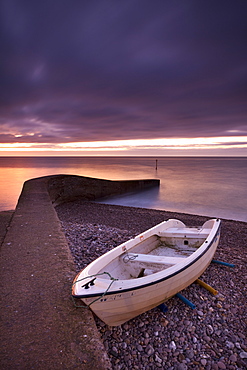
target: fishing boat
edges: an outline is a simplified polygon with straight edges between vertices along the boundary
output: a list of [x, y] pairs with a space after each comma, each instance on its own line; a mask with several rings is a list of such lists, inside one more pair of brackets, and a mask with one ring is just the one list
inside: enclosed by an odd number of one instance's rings
[[157, 306], [170, 298], [194, 282], [206, 269], [214, 256], [220, 237], [220, 219], [207, 220], [201, 227], [188, 227], [178, 219], [170, 219], [155, 226], [132, 239], [109, 251], [92, 262], [78, 274], [74, 280], [72, 288], [72, 297], [81, 299], [103, 322], [110, 326], [117, 326]]

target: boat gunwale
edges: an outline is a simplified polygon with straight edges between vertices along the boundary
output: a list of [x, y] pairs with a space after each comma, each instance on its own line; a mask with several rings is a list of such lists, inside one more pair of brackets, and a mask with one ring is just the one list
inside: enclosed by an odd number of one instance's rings
[[[151, 281], [147, 283], [141, 284], [127, 288], [121, 289], [120, 287], [116, 290], [111, 290], [103, 292], [83, 295], [82, 294], [78, 295], [73, 294], [71, 295], [75, 298], [81, 299], [101, 297], [102, 295], [107, 296], [124, 293], [131, 291], [142, 289], [150, 286], [158, 284], [179, 274], [191, 266], [199, 260], [209, 251], [216, 239], [220, 232], [220, 228], [221, 224], [220, 219], [215, 219], [214, 218], [215, 222], [208, 236], [209, 237], [213, 230], [217, 222], [218, 222], [217, 228], [210, 242], [203, 251], [203, 245], [208, 242], [207, 237], [206, 239], [196, 252], [184, 259], [186, 260], [192, 256], [202, 248], [201, 252], [187, 264], [186, 264], [181, 268], [171, 273], [156, 280]], [[185, 262], [181, 262], [169, 268], [170, 269], [175, 268]], [[162, 273], [166, 270], [160, 271], [154, 274]], [[116, 280], [116, 282], [125, 281], [123, 280]], [[85, 278], [91, 278], [89, 276]], [[138, 281], [140, 282], [141, 277]], [[100, 280], [105, 280], [104, 278]], [[106, 281], [111, 281], [110, 279]]]

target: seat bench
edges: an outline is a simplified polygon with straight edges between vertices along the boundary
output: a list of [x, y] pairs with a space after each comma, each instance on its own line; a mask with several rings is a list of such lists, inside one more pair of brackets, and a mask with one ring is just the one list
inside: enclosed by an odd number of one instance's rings
[[183, 228], [185, 229], [177, 228], [169, 228], [169, 229], [159, 232], [158, 235], [160, 237], [165, 237], [172, 238], [172, 237], [176, 238], [180, 238], [191, 239], [189, 238], [198, 239], [206, 239], [208, 236], [211, 230], [209, 229], [203, 229]]
[[186, 257], [181, 257], [163, 256], [147, 254], [143, 254], [127, 253], [123, 258], [124, 262], [129, 263], [137, 263], [135, 262], [143, 263], [149, 265], [155, 264], [158, 265], [174, 265], [178, 263], [183, 261]]

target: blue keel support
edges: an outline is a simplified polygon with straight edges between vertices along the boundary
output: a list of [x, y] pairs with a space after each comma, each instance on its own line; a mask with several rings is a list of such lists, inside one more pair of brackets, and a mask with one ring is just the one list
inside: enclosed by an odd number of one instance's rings
[[186, 304], [193, 309], [197, 308], [196, 307], [196, 306], [181, 294], [179, 293], [177, 293], [176, 296], [180, 299]]
[[236, 267], [234, 266], [236, 265], [232, 264], [229, 263], [216, 260], [212, 260], [213, 263], [215, 263], [226, 266], [231, 267]]
[[163, 303], [158, 306], [158, 308], [164, 313], [166, 313], [168, 311], [168, 307]]

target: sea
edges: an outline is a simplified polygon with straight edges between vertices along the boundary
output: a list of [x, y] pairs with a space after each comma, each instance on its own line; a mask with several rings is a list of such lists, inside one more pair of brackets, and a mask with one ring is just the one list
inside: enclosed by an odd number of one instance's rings
[[160, 186], [140, 192], [127, 194], [105, 199], [99, 202], [104, 203], [135, 207], [147, 208], [216, 217], [247, 222], [247, 157], [0, 157], [0, 211], [12, 210], [16, 207], [23, 185], [26, 180], [43, 176], [58, 174], [70, 174], [112, 180], [153, 179], [160, 179]]

